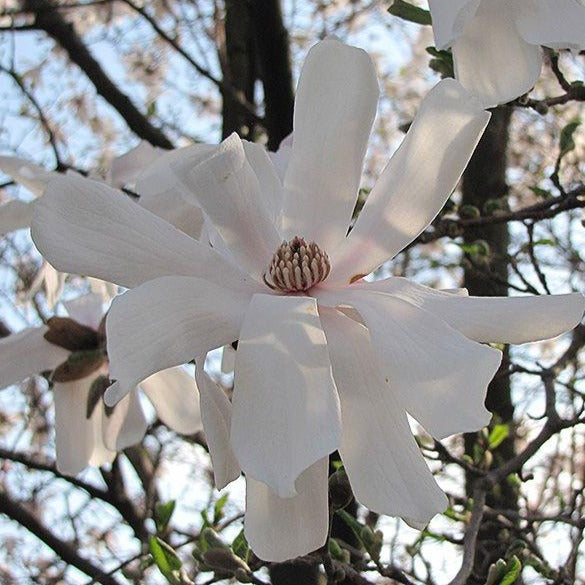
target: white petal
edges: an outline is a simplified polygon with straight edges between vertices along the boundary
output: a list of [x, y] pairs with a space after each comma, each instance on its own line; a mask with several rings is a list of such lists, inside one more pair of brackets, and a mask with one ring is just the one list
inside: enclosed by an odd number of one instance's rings
[[467, 23], [462, 34], [453, 42], [452, 47], [456, 78], [472, 93], [480, 98], [485, 107], [491, 107], [512, 100], [529, 91], [534, 85], [540, 74], [542, 59], [540, 47], [526, 42], [520, 36], [514, 22], [514, 3], [509, 0], [491, 0], [481, 3], [474, 18]]
[[174, 167], [188, 189], [192, 204], [199, 204], [210, 219], [237, 262], [250, 273], [259, 278], [267, 268], [274, 253], [281, 242], [272, 220], [266, 207], [265, 196], [261, 193], [258, 179], [246, 157], [241, 139], [234, 133], [221, 144], [213, 155], [193, 168], [177, 164]]
[[471, 297], [452, 294], [434, 290], [417, 284], [402, 278], [390, 278], [382, 281], [355, 285], [359, 289], [381, 291], [403, 299], [436, 315], [467, 337], [480, 342], [505, 343], [522, 343], [542, 340], [557, 336], [573, 328], [580, 322], [585, 310], [585, 297], [579, 293], [525, 297]]
[[136, 179], [145, 168], [152, 165], [156, 159], [160, 157], [165, 151], [159, 148], [154, 147], [146, 141], [141, 141], [139, 145], [119, 157], [114, 158], [111, 165], [110, 174], [108, 182], [115, 187], [123, 187], [135, 183]]
[[155, 407], [158, 416], [165, 425], [179, 433], [186, 434], [193, 434], [203, 429], [199, 405], [199, 393], [194, 378], [187, 373], [182, 367], [173, 367], [154, 374], [141, 383], [141, 387]]
[[29, 300], [33, 298], [37, 292], [43, 288], [45, 294], [45, 298], [48, 308], [53, 309], [56, 304], [59, 300], [64, 286], [65, 274], [59, 272], [48, 262], [44, 260], [32, 283], [26, 292], [25, 299]]
[[285, 138], [281, 142], [276, 152], [269, 152], [268, 154], [276, 170], [281, 183], [284, 181], [284, 177], [286, 173], [292, 152], [293, 134], [291, 133]]
[[268, 217], [271, 222], [276, 222], [281, 210], [283, 191], [282, 180], [274, 163], [273, 157], [277, 153], [268, 153], [262, 145], [243, 140], [242, 142], [246, 157], [258, 180], [261, 199], [260, 205], [266, 210]]
[[43, 196], [37, 203], [33, 217], [31, 234], [40, 252], [60, 270], [99, 278], [131, 288], [151, 279], [172, 274], [204, 277], [219, 283], [236, 286], [241, 282], [244, 287], [247, 278], [208, 246], [199, 243], [130, 200], [120, 192], [112, 189], [101, 183], [76, 177], [64, 177], [51, 182]]
[[63, 305], [71, 318], [79, 323], [91, 328], [97, 330], [104, 314], [103, 305], [103, 300], [102, 296], [96, 293], [90, 293], [68, 301], [64, 301]]
[[328, 528], [328, 459], [324, 458], [315, 463], [301, 474], [297, 481], [297, 496], [290, 498], [280, 498], [265, 484], [255, 480], [250, 476], [246, 476], [246, 510], [244, 526], [246, 538], [256, 556], [266, 561], [279, 562], [307, 554], [323, 546], [327, 540]]
[[4, 235], [16, 230], [30, 227], [31, 220], [35, 202], [27, 202], [14, 199], [0, 206], [0, 235]]
[[101, 440], [101, 418], [100, 409], [96, 408], [90, 419], [87, 418], [87, 406], [89, 393], [91, 385], [95, 379], [95, 374], [83, 379], [65, 383], [55, 383], [53, 389], [55, 408], [56, 460], [57, 468], [60, 472], [70, 475], [75, 475], [90, 465], [98, 465], [111, 461], [115, 455], [114, 451], [107, 454]]
[[118, 386], [109, 388], [106, 394], [106, 403], [111, 404], [152, 374], [170, 367], [181, 365], [210, 350], [232, 342], [236, 339], [249, 301], [249, 296], [222, 288], [201, 279], [185, 277], [163, 277], [148, 282], [114, 299], [106, 323], [111, 378], [118, 381]]
[[136, 182], [136, 190], [140, 196], [139, 204], [167, 221], [191, 237], [199, 239], [203, 225], [203, 214], [199, 206], [189, 201], [189, 194], [171, 166], [181, 160], [188, 168], [194, 168], [198, 163], [210, 156], [215, 148], [209, 145], [197, 144], [189, 147], [166, 152], [155, 161], [141, 173]]
[[521, 36], [526, 42], [537, 45], [542, 45], [557, 49], [569, 48], [575, 52], [585, 49], [585, 5], [577, 0], [524, 0], [516, 2], [516, 26]]
[[[104, 412], [102, 427], [104, 445], [109, 449], [117, 452], [141, 442], [146, 432], [148, 425], [139, 398], [137, 390], [133, 389], [129, 394], [116, 404], [112, 413], [108, 415]], [[98, 407], [103, 409], [103, 405], [101, 402]]]
[[224, 375], [233, 372], [235, 365], [235, 360], [236, 352], [231, 344], [224, 346], [222, 352], [221, 371]]
[[61, 176], [59, 173], [48, 171], [42, 167], [20, 158], [5, 156], [0, 156], [0, 170], [11, 177], [14, 181], [20, 184], [37, 196], [41, 195], [51, 179]]
[[424, 460], [413, 436], [404, 410], [396, 398], [396, 393], [405, 390], [384, 379], [367, 328], [335, 310], [327, 309], [320, 312], [329, 347], [334, 374], [341, 401], [342, 425], [342, 442], [339, 450], [354, 492], [359, 502], [378, 513], [409, 518], [426, 525], [434, 515], [443, 511], [448, 506], [448, 500], [436, 483]]
[[301, 473], [316, 461], [334, 451], [339, 446], [340, 430], [339, 402], [331, 371], [325, 337], [320, 324], [315, 298], [288, 296], [282, 297], [258, 294], [253, 296], [240, 332], [235, 368], [231, 443], [242, 470], [271, 487], [279, 497], [291, 497], [295, 495], [295, 481]]
[[0, 339], [0, 387], [5, 387], [20, 382], [29, 376], [52, 370], [68, 359], [70, 352], [65, 349], [50, 343], [44, 338], [44, 334], [48, 331], [48, 327], [43, 326], [36, 328], [30, 328], [4, 338]]
[[327, 282], [340, 281], [349, 282], [359, 275], [367, 275], [382, 263], [393, 257], [425, 229], [441, 209], [455, 187], [473, 152], [491, 115], [484, 111], [478, 101], [454, 80], [446, 79], [435, 86], [424, 99], [408, 133], [398, 150], [394, 154], [371, 192], [355, 225], [339, 251], [332, 256], [332, 271]]
[[397, 388], [397, 399], [411, 415], [415, 418], [434, 436], [440, 439], [455, 433], [475, 431], [487, 424], [491, 416], [484, 405], [487, 386], [497, 371], [501, 360], [501, 352], [494, 349], [469, 340], [437, 317], [399, 298], [381, 293], [359, 290], [342, 293], [346, 302], [358, 310], [370, 332], [373, 345], [378, 354], [384, 374], [393, 388]]
[[363, 50], [348, 46], [334, 39], [328, 39], [317, 44], [310, 50], [301, 72], [295, 101], [293, 148], [284, 181], [284, 194], [281, 233], [288, 241], [297, 235], [316, 243], [330, 255], [346, 235], [357, 198], [365, 153], [376, 110], [379, 91], [375, 69], [369, 55]]
[[229, 437], [232, 412], [232, 406], [225, 394], [205, 372], [203, 368], [205, 358], [197, 359], [196, 374], [196, 379], [200, 392], [200, 406], [205, 435], [212, 461], [216, 488], [220, 490], [232, 481], [238, 478], [240, 474], [240, 468], [231, 446]]
[[462, 32], [465, 25], [475, 14], [480, 3], [480, 0], [436, 0], [428, 0], [432, 19], [432, 24], [435, 40], [435, 44], [438, 49], [444, 49], [450, 46], [454, 39], [458, 37]]
[[118, 286], [112, 283], [99, 279], [90, 277], [87, 278], [91, 292], [97, 294], [102, 298], [102, 302], [106, 303], [116, 296], [118, 293]]

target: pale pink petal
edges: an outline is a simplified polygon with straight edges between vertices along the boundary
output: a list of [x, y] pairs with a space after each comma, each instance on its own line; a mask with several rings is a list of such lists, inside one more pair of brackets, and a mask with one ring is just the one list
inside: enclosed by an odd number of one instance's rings
[[480, 0], [428, 0], [430, 10], [431, 14], [433, 31], [435, 39], [435, 46], [439, 49], [446, 49], [462, 32], [465, 25], [475, 14], [480, 4]]
[[274, 163], [273, 156], [277, 153], [269, 153], [263, 145], [243, 140], [242, 142], [246, 157], [256, 176], [259, 184], [260, 192], [261, 204], [266, 211], [270, 222], [276, 222], [281, 210], [283, 191], [282, 180]]
[[53, 389], [55, 408], [55, 425], [56, 459], [57, 468], [60, 472], [70, 475], [75, 475], [90, 465], [99, 465], [111, 461], [116, 454], [113, 452], [107, 453], [104, 449], [101, 439], [101, 417], [100, 408], [96, 408], [91, 417], [87, 419], [87, 407], [90, 388], [96, 376], [90, 376], [83, 379], [65, 383], [55, 383]]
[[501, 352], [468, 339], [436, 316], [397, 297], [382, 293], [359, 290], [349, 290], [338, 294], [340, 304], [345, 304], [356, 307], [369, 330], [373, 346], [378, 354], [384, 378], [396, 391], [396, 397], [400, 404], [435, 437], [440, 439], [455, 433], [475, 431], [487, 424], [491, 416], [484, 405], [487, 386], [497, 371], [501, 360]]
[[174, 275], [199, 276], [227, 286], [245, 286], [251, 279], [223, 259], [217, 252], [187, 236], [168, 223], [138, 205], [120, 192], [112, 189], [102, 183], [76, 177], [64, 177], [51, 182], [42, 198], [35, 205], [31, 234], [40, 252], [60, 270], [99, 278], [131, 288], [159, 276]]
[[191, 237], [199, 239], [203, 226], [203, 214], [199, 206], [189, 201], [190, 196], [185, 187], [171, 166], [180, 162], [192, 170], [200, 162], [211, 155], [215, 148], [210, 145], [196, 144], [189, 147], [166, 152], [145, 169], [138, 178], [136, 184], [136, 191], [140, 195], [139, 204], [167, 221]]
[[194, 378], [181, 367], [173, 367], [154, 374], [142, 382], [140, 386], [154, 406], [158, 416], [165, 425], [179, 433], [186, 434], [194, 434], [202, 429], [201, 415], [199, 405], [199, 393]]
[[103, 304], [103, 300], [102, 296], [96, 293], [90, 293], [62, 303], [71, 318], [79, 323], [91, 328], [97, 330], [104, 315]]
[[114, 299], [106, 321], [106, 326], [110, 367], [110, 377], [118, 381], [118, 385], [109, 388], [106, 394], [106, 403], [111, 404], [151, 375], [164, 369], [186, 363], [203, 353], [232, 342], [237, 338], [250, 296], [223, 288], [201, 279], [177, 276], [154, 279]]
[[[102, 432], [103, 440], [106, 447], [110, 450], [118, 452], [130, 446], [140, 443], [145, 435], [148, 425], [139, 397], [137, 389], [133, 389], [130, 393], [117, 403], [111, 413], [103, 412]], [[97, 408], [104, 410], [103, 403], [100, 403]]]
[[323, 546], [327, 539], [329, 522], [328, 515], [328, 459], [323, 458], [312, 465], [299, 476], [296, 483], [298, 496], [288, 498], [280, 498], [265, 484], [255, 480], [250, 476], [246, 476], [246, 510], [244, 526], [246, 538], [255, 555], [266, 561], [279, 562], [307, 554]]
[[109, 184], [118, 188], [134, 184], [137, 178], [142, 171], [153, 164], [165, 151], [159, 148], [153, 146], [148, 142], [143, 140], [137, 146], [126, 153], [113, 159], [108, 179]]
[[295, 481], [299, 475], [316, 461], [334, 451], [339, 446], [340, 430], [339, 401], [332, 376], [325, 336], [320, 324], [315, 299], [306, 297], [259, 295], [253, 297], [246, 314], [240, 333], [235, 368], [231, 443], [242, 470], [271, 487], [279, 497], [291, 497], [295, 495]]
[[22, 381], [29, 376], [52, 370], [60, 364], [66, 361], [70, 354], [68, 350], [50, 343], [44, 338], [44, 334], [48, 331], [48, 327], [43, 326], [36, 328], [30, 328], [4, 338], [0, 339], [0, 389]]
[[381, 281], [356, 284], [355, 287], [365, 290], [384, 292], [420, 307], [439, 317], [468, 338], [481, 342], [504, 343], [522, 343], [541, 340], [555, 337], [575, 327], [580, 321], [585, 310], [585, 298], [580, 293], [523, 297], [471, 297], [441, 292], [417, 284], [402, 278], [390, 278]]
[[204, 367], [205, 357], [196, 360], [196, 379], [200, 394], [200, 406], [205, 435], [212, 461], [216, 488], [220, 490], [232, 481], [238, 478], [240, 474], [240, 468], [230, 443], [230, 431], [232, 412], [232, 406], [226, 395], [206, 373]]
[[193, 168], [177, 164], [173, 166], [187, 187], [192, 204], [199, 204], [209, 218], [236, 260], [244, 269], [257, 278], [261, 278], [280, 242], [280, 238], [266, 207], [265, 195], [261, 193], [259, 180], [247, 159], [241, 139], [234, 133], [221, 144], [213, 155]]
[[382, 263], [392, 258], [421, 233], [430, 223], [441, 209], [455, 187], [473, 152], [491, 115], [484, 111], [478, 101], [452, 79], [445, 79], [435, 86], [425, 98], [404, 141], [391, 159], [371, 192], [355, 225], [339, 251], [332, 255], [332, 270], [328, 282], [349, 282], [369, 273]]
[[540, 47], [526, 42], [519, 34], [514, 21], [515, 3], [508, 0], [491, 0], [481, 3], [474, 18], [467, 23], [462, 34], [453, 42], [452, 47], [456, 77], [464, 87], [479, 98], [486, 108], [510, 101], [529, 91], [534, 85], [540, 74], [542, 59]]
[[42, 167], [20, 158], [7, 156], [0, 156], [0, 171], [8, 175], [16, 182], [20, 184], [37, 196], [41, 195], [51, 179], [61, 176], [59, 173], [48, 171]]
[[406, 389], [384, 378], [366, 327], [332, 309], [322, 309], [320, 313], [328, 344], [333, 370], [341, 401], [342, 427], [342, 441], [339, 451], [349, 477], [355, 495], [359, 502], [377, 513], [414, 519], [426, 525], [434, 515], [443, 511], [448, 505], [448, 499], [436, 483], [424, 460], [413, 436], [404, 409], [395, 396]]
[[283, 238], [289, 240], [298, 235], [316, 243], [330, 255], [346, 235], [355, 205], [360, 184], [363, 162], [374, 117], [379, 93], [376, 72], [370, 57], [365, 51], [346, 45], [335, 39], [328, 39], [317, 44], [310, 50], [301, 72], [295, 101], [293, 146], [284, 181], [284, 193], [281, 231]]
[[0, 206], [0, 235], [4, 235], [16, 230], [30, 227], [31, 220], [35, 202], [27, 202], [14, 199]]
[[516, 10], [515, 15], [516, 26], [521, 36], [526, 42], [537, 45], [542, 45], [556, 49], [569, 48], [575, 52], [585, 49], [585, 5], [577, 0], [516, 0], [515, 5]]

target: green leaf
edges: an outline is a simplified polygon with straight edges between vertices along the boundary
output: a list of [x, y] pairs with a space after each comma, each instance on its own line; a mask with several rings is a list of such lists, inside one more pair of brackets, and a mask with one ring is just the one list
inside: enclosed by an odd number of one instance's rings
[[336, 511], [336, 513], [349, 527], [358, 539], [361, 541], [361, 536], [362, 530], [364, 526], [355, 519], [352, 515], [348, 513], [344, 510], [341, 509]]
[[166, 503], [160, 503], [156, 505], [154, 513], [154, 518], [156, 526], [157, 532], [162, 532], [166, 529], [174, 511], [175, 507], [175, 502], [176, 501], [172, 500]]
[[413, 5], [403, 0], [395, 0], [389, 7], [387, 12], [402, 19], [411, 22], [422, 25], [431, 25], [431, 16], [429, 11]]
[[522, 567], [522, 566], [519, 560], [516, 556], [512, 556], [512, 558], [508, 561], [505, 572], [502, 578], [497, 585], [513, 585], [519, 577]]
[[172, 585], [181, 585], [180, 570], [182, 566], [182, 562], [176, 554], [172, 547], [159, 538], [155, 536], [150, 535], [148, 539], [149, 547], [149, 551], [152, 556], [155, 563], [166, 580]]
[[229, 494], [230, 493], [226, 493], [219, 498], [216, 502], [214, 506], [214, 511], [213, 524], [216, 525], [220, 522], [224, 515], [223, 510], [228, 500]]
[[539, 187], [533, 186], [528, 188], [534, 193], [535, 197], [536, 196], [543, 199], [548, 199], [552, 197], [552, 193], [548, 190], [540, 188], [541, 187]]
[[575, 119], [567, 124], [561, 131], [560, 138], [560, 149], [559, 160], [563, 157], [569, 152], [575, 148], [575, 143], [573, 139], [573, 135], [581, 123], [579, 119]]
[[236, 537], [232, 543], [231, 547], [234, 553], [239, 557], [245, 562], [248, 563], [249, 551], [249, 546], [244, 534], [243, 528]]
[[509, 429], [508, 425], [504, 424], [497, 424], [491, 431], [488, 438], [488, 444], [490, 449], [494, 449], [498, 447], [509, 435]]

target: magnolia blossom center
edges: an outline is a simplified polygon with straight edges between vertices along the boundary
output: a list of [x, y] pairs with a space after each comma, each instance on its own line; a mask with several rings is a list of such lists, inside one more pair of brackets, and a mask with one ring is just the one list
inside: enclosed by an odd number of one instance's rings
[[263, 279], [266, 285], [272, 289], [288, 293], [306, 291], [316, 284], [325, 280], [329, 274], [331, 266], [328, 255], [314, 242], [307, 243], [302, 237], [296, 236], [289, 242], [283, 241], [273, 256], [269, 269], [264, 274]]

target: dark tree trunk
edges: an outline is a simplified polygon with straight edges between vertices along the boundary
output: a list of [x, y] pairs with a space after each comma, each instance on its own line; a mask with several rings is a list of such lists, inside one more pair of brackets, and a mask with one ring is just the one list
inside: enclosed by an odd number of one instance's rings
[[256, 0], [253, 4], [254, 28], [260, 74], [264, 91], [265, 115], [265, 126], [268, 137], [267, 146], [269, 150], [276, 150], [281, 141], [292, 131], [294, 97], [292, 83], [292, 74], [290, 60], [289, 36], [283, 21], [280, 0]]
[[[253, 29], [252, 2], [245, 0], [226, 0], [225, 5], [226, 10], [225, 21], [225, 44], [220, 49], [220, 61], [225, 82], [230, 85], [241, 99], [251, 105], [255, 104], [254, 89], [256, 78], [256, 59]], [[222, 118], [223, 122], [222, 131], [222, 139], [235, 132], [245, 139], [253, 141], [255, 132], [255, 121], [252, 115], [229, 93], [223, 92]]]
[[[491, 120], [463, 176], [463, 204], [474, 206], [481, 211], [488, 200], [505, 197], [509, 189], [506, 183], [507, 151], [511, 108], [499, 108], [494, 111]], [[470, 244], [477, 240], [486, 241], [490, 249], [489, 262], [479, 265], [472, 260], [464, 269], [464, 284], [471, 296], [507, 296], [508, 263], [507, 259], [509, 236], [507, 224], [503, 224], [467, 229], [464, 238], [466, 243]], [[493, 466], [497, 466], [515, 455], [515, 436], [513, 424], [514, 408], [511, 400], [509, 377], [505, 375], [507, 356], [506, 349], [500, 370], [488, 388], [486, 407], [494, 414], [490, 426], [500, 423], [509, 425], [510, 434], [493, 452]], [[485, 583], [489, 566], [504, 556], [511, 537], [504, 537], [496, 525], [485, 519], [479, 534], [473, 575], [469, 581], [470, 585], [479, 585]], [[504, 480], [487, 495], [486, 505], [496, 508], [518, 510], [517, 492]], [[474, 446], [482, 439], [475, 432], [465, 435], [465, 446], [467, 454], [474, 457]], [[474, 478], [468, 477], [468, 495]]]

